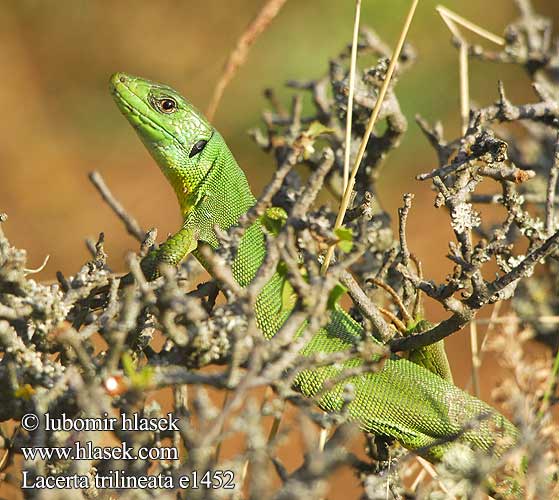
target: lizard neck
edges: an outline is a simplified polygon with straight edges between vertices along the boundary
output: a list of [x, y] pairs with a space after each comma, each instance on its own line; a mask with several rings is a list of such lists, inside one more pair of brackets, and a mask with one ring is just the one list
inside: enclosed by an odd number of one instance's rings
[[209, 162], [207, 172], [195, 191], [187, 197], [177, 194], [184, 216], [185, 225], [192, 225], [199, 231], [199, 239], [216, 248], [218, 242], [215, 236], [214, 227], [216, 225], [225, 230], [238, 223], [239, 219], [254, 205], [255, 200], [243, 171], [238, 165], [231, 152], [218, 132], [214, 131], [212, 137], [206, 146], [203, 155], [202, 161]]
[[[186, 214], [184, 225], [194, 228], [197, 232], [197, 239], [215, 248], [219, 245], [214, 228], [217, 224], [224, 231], [237, 224], [240, 218], [253, 206], [256, 201], [251, 191], [244, 173], [235, 160], [231, 152], [220, 135], [216, 131], [203, 152], [212, 158], [212, 163], [207, 175], [201, 183], [197, 192], [197, 200], [192, 210]], [[265, 241], [260, 221], [256, 221], [253, 225], [248, 228], [242, 238], [232, 267], [234, 277], [241, 286], [247, 286], [255, 275], [265, 256]], [[205, 263], [199, 252], [195, 251], [195, 255], [205, 267]]]

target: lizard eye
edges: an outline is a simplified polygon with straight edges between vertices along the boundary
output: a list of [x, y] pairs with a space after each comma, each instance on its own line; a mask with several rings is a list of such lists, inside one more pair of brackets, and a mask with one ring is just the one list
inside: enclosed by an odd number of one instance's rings
[[189, 158], [191, 158], [196, 155], [200, 153], [204, 148], [206, 146], [207, 142], [206, 140], [201, 140], [197, 142], [196, 142], [192, 148], [190, 154], [189, 153]]
[[167, 97], [156, 101], [157, 106], [161, 112], [169, 114], [172, 113], [177, 109], [177, 104], [175, 100]]

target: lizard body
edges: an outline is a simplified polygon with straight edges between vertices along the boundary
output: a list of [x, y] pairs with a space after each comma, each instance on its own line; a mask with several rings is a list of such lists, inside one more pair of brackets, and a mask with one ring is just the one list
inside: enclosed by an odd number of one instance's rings
[[[117, 73], [111, 77], [111, 90], [119, 108], [134, 128], [173, 187], [184, 219], [183, 227], [145, 260], [144, 271], [152, 276], [161, 262], [177, 264], [191, 252], [205, 265], [199, 253], [199, 245], [204, 242], [214, 248], [218, 245], [214, 224], [227, 231], [256, 203], [248, 182], [222, 137], [190, 103], [170, 87], [122, 73]], [[355, 396], [348, 408], [350, 415], [365, 430], [400, 441], [404, 446], [436, 461], [443, 456], [453, 438], [475, 449], [501, 454], [505, 446], [499, 444], [498, 436], [506, 436], [509, 445], [517, 439], [517, 430], [508, 420], [487, 404], [463, 391], [447, 380], [447, 373], [425, 368], [420, 358], [429, 356], [429, 347], [424, 352], [414, 354], [417, 362], [394, 356], [387, 360], [380, 371], [361, 374], [336, 385], [328, 391], [322, 392], [325, 381], [340, 374], [343, 369], [356, 366], [363, 361], [354, 358], [341, 367], [327, 366], [301, 371], [296, 380], [297, 389], [310, 398], [322, 394], [318, 399], [319, 406], [326, 411], [340, 411], [344, 404], [343, 391], [346, 384], [353, 383]], [[337, 305], [331, 313], [328, 325], [317, 332], [301, 352], [305, 355], [320, 352], [328, 353], [350, 349], [363, 335], [362, 327]], [[258, 295], [255, 310], [258, 325], [267, 339], [274, 336], [292, 311], [281, 306], [284, 278], [277, 272]], [[247, 286], [254, 277], [266, 254], [265, 241], [261, 221], [257, 220], [244, 234], [232, 268], [234, 277], [241, 286]]]

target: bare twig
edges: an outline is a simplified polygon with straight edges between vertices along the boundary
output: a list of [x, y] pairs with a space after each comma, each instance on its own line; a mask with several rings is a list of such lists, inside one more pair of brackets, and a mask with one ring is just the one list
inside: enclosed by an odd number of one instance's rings
[[140, 243], [144, 240], [146, 233], [141, 227], [134, 217], [129, 214], [113, 195], [105, 183], [101, 175], [98, 171], [94, 171], [89, 174], [90, 180], [101, 195], [103, 199], [110, 207], [124, 224], [129, 234], [136, 238]]
[[555, 149], [554, 160], [552, 168], [550, 169], [546, 192], [545, 221], [546, 235], [551, 236], [555, 230], [556, 225], [554, 216], [555, 200], [555, 195], [557, 187], [557, 182], [559, 174], [559, 132], [558, 134]]

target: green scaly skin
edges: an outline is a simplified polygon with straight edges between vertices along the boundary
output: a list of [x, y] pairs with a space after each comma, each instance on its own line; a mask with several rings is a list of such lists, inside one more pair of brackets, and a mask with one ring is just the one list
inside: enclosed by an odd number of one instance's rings
[[[445, 351], [444, 340], [440, 341], [418, 349], [411, 350], [408, 356], [408, 360], [420, 365], [451, 383], [453, 383], [453, 378], [450, 365]], [[427, 320], [421, 318], [407, 333], [420, 333], [426, 331], [435, 326]]]
[[[191, 104], [170, 87], [122, 73], [117, 73], [111, 77], [111, 90], [119, 108], [134, 128], [172, 186], [177, 196], [184, 222], [181, 229], [144, 260], [143, 267], [148, 277], [155, 276], [159, 263], [177, 264], [191, 252], [204, 263], [198, 252], [199, 244], [205, 243], [214, 248], [219, 244], [213, 229], [215, 224], [227, 231], [256, 203], [244, 174], [221, 136]], [[349, 407], [350, 416], [365, 430], [394, 439], [432, 460], [440, 460], [450, 445], [440, 443], [459, 435], [458, 441], [476, 449], [501, 454], [504, 448], [495, 439], [504, 435], [509, 444], [517, 440], [517, 430], [509, 421], [490, 406], [466, 393], [446, 380], [444, 370], [429, 370], [430, 366], [442, 366], [434, 357], [441, 356], [440, 345], [411, 355], [416, 362], [394, 356], [386, 361], [381, 371], [352, 377], [328, 391], [317, 402], [325, 411], [340, 411], [343, 405], [343, 388], [348, 383], [353, 383], [355, 396]], [[362, 327], [337, 306], [332, 312], [328, 326], [318, 331], [302, 351], [305, 355], [318, 352], [330, 353], [349, 349], [362, 335]], [[256, 309], [258, 325], [268, 340], [277, 332], [291, 312], [281, 301], [285, 278], [276, 273], [257, 298]], [[261, 220], [247, 229], [232, 267], [234, 276], [241, 286], [249, 285], [266, 255]], [[341, 369], [328, 366], [302, 372], [296, 380], [296, 389], [313, 398], [321, 391], [326, 380], [339, 374], [343, 368], [359, 365], [360, 360], [354, 358]], [[472, 421], [484, 415], [478, 426], [462, 432]]]

